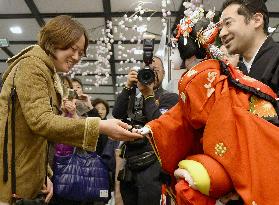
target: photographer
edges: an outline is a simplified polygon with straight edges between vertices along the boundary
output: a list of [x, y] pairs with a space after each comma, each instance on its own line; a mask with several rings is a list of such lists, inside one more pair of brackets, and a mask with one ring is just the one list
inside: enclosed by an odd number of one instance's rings
[[[118, 96], [113, 109], [112, 114], [115, 118], [121, 119], [135, 126], [141, 126], [150, 121], [159, 117], [177, 103], [179, 97], [174, 93], [170, 93], [162, 88], [162, 82], [165, 73], [161, 59], [157, 57], [154, 57], [150, 65], [150, 69], [155, 72], [155, 81], [147, 85], [138, 81], [138, 72], [133, 68], [129, 73], [126, 85]], [[120, 188], [123, 201], [125, 205], [142, 205], [147, 203], [151, 205], [159, 204], [161, 195], [161, 183], [159, 180], [159, 176], [161, 169], [160, 165], [147, 139], [142, 139], [129, 143], [125, 143], [122, 147], [123, 158], [125, 158], [127, 163], [126, 164], [124, 170], [120, 171], [118, 178], [120, 181]], [[135, 95], [136, 86], [140, 92], [133, 100], [133, 95]], [[141, 110], [137, 108], [141, 106]], [[132, 121], [128, 121], [130, 117]], [[130, 106], [134, 103], [134, 106]]]

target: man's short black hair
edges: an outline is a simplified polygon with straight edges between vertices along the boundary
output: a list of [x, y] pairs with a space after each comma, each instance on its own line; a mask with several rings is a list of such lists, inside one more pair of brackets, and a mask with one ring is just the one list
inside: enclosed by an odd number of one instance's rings
[[263, 29], [266, 34], [268, 34], [269, 16], [269, 14], [267, 8], [265, 4], [266, 1], [262, 0], [227, 0], [223, 3], [222, 7], [221, 12], [229, 6], [233, 4], [237, 4], [240, 5], [240, 9], [239, 7], [238, 12], [239, 15], [243, 15], [245, 18], [246, 22], [250, 22], [249, 21], [255, 13], [261, 13], [263, 16], [264, 23], [264, 27]]

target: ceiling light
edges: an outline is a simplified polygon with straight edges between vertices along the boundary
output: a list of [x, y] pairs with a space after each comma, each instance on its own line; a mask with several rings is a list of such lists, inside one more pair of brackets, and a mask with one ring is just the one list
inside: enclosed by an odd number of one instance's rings
[[22, 32], [22, 31], [21, 27], [17, 26], [13, 26], [15, 27], [10, 27], [10, 31], [15, 34], [21, 34]]

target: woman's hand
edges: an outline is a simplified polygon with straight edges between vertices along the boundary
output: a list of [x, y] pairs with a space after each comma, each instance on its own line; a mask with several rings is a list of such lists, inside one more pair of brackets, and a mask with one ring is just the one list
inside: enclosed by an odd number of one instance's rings
[[66, 98], [63, 99], [62, 108], [63, 112], [67, 115], [65, 116], [69, 115], [74, 118], [77, 117], [76, 108], [76, 100], [74, 99], [71, 101]]
[[133, 133], [127, 130], [131, 128], [131, 126], [126, 123], [122, 122], [121, 120], [113, 119], [109, 119], [107, 120], [101, 120], [99, 126], [99, 132], [102, 134], [104, 134], [115, 140], [131, 141], [140, 138], [144, 137], [143, 136], [137, 133]]
[[83, 101], [86, 106], [91, 110], [93, 109], [93, 107], [91, 101], [91, 96], [86, 94], [82, 94], [79, 96], [79, 100]]
[[48, 176], [47, 178], [47, 185], [44, 184], [43, 187], [42, 191], [41, 189], [42, 193], [44, 193], [46, 195], [45, 202], [45, 203], [49, 203], [53, 195], [53, 184], [49, 178]]

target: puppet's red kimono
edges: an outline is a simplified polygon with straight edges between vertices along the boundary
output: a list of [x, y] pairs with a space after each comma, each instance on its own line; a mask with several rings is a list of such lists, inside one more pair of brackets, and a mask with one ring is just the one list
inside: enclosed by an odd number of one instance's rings
[[[180, 98], [178, 104], [158, 119], [151, 121], [147, 126], [151, 127], [152, 136], [151, 141], [164, 170], [172, 175], [177, 168], [180, 161], [196, 154], [203, 154], [216, 161], [228, 176], [224, 185], [228, 190], [233, 189], [238, 193], [246, 205], [270, 205], [279, 204], [278, 188], [279, 184], [279, 128], [275, 125], [278, 121], [277, 96], [269, 87], [256, 80], [244, 75], [228, 64], [215, 60], [206, 60], [191, 69], [182, 76], [178, 86]], [[208, 199], [202, 199], [192, 202], [183, 196], [188, 185], [183, 182], [177, 183], [177, 200], [179, 204], [216, 204], [211, 199], [219, 196], [215, 193], [221, 190], [214, 190], [214, 184], [220, 174], [214, 172], [215, 168], [209, 172], [211, 186]], [[189, 191], [188, 195], [196, 194]]]

